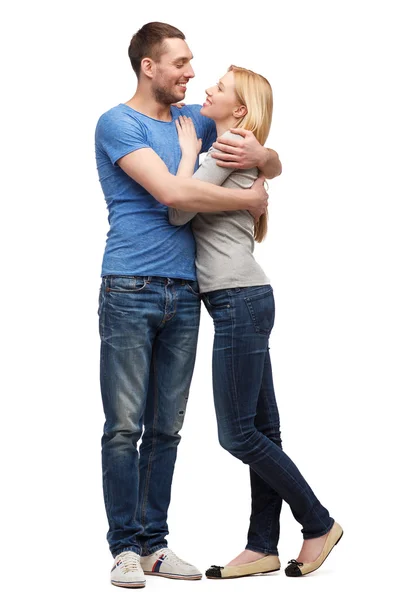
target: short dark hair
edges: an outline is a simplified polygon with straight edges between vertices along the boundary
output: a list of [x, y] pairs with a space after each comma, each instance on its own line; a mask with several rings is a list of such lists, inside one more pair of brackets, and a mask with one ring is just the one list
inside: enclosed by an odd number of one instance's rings
[[158, 62], [161, 56], [165, 51], [163, 42], [167, 38], [177, 38], [185, 40], [185, 35], [178, 29], [168, 24], [159, 22], [152, 22], [144, 25], [138, 32], [133, 35], [128, 49], [128, 53], [132, 67], [136, 74], [137, 78], [139, 78], [141, 67], [141, 62], [143, 58], [148, 57]]

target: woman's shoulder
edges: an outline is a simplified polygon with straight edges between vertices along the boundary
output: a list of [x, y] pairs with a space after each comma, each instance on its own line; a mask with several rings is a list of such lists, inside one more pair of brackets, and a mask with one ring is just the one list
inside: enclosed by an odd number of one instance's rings
[[229, 130], [226, 131], [219, 137], [223, 137], [228, 139], [232, 139], [236, 140], [243, 139], [243, 137], [242, 135], [233, 133]]

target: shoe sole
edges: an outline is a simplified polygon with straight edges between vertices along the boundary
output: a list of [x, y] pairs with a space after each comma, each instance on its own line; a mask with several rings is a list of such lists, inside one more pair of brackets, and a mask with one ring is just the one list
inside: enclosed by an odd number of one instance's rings
[[172, 574], [150, 572], [144, 571], [145, 575], [152, 576], [158, 576], [172, 579], [189, 580], [198, 580], [202, 579], [202, 575], [185, 576]]
[[324, 563], [332, 551], [334, 547], [338, 544], [342, 537], [343, 537], [344, 532], [343, 530], [340, 536], [336, 542], [332, 547], [327, 555], [320, 565], [315, 569], [304, 574], [302, 574], [303, 577], [312, 573], [319, 569]]
[[146, 582], [141, 582], [131, 583], [111, 581], [111, 584], [118, 587], [133, 588], [141, 588], [145, 587]]
[[207, 579], [218, 580], [223, 580], [230, 579], [247, 577], [251, 576], [262, 575], [271, 573], [276, 572], [280, 570], [280, 568], [276, 569], [275, 569], [267, 571], [252, 573], [241, 575], [225, 577], [214, 577], [206, 576]]

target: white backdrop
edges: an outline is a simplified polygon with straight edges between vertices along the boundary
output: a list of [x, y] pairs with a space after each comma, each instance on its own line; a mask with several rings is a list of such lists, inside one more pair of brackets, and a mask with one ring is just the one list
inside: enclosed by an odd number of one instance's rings
[[[96, 173], [93, 138], [96, 121], [105, 110], [132, 97], [136, 81], [126, 54], [130, 38], [146, 21], [166, 21], [183, 30], [194, 56], [195, 79], [190, 83], [186, 102], [203, 102], [205, 88], [216, 81], [231, 63], [256, 70], [268, 78], [275, 94], [273, 124], [267, 145], [277, 150], [283, 163], [283, 175], [270, 184], [270, 221], [268, 238], [256, 252], [276, 292], [276, 322], [270, 345], [284, 446], [330, 512], [344, 527], [345, 535], [322, 570], [305, 580], [287, 579], [283, 573], [228, 582], [187, 582], [150, 578], [142, 595], [178, 598], [250, 595], [328, 599], [332, 595], [381, 593], [391, 560], [388, 544], [391, 521], [389, 482], [391, 475], [391, 343], [392, 337], [391, 154], [392, 116], [390, 25], [387, 16], [389, 2], [307, 1], [181, 3], [71, 0], [67, 2], [17, 2], [3, 14], [1, 43], [3, 92], [1, 117], [3, 210], [2, 231], [2, 436], [2, 584], [8, 597], [87, 597], [104, 598], [136, 593], [109, 586], [111, 559], [105, 539], [107, 527], [101, 488], [100, 444], [103, 422], [99, 385], [99, 345], [97, 313], [100, 267], [108, 227], [106, 208]], [[203, 570], [213, 564], [225, 564], [244, 548], [249, 516], [248, 468], [218, 447], [212, 398], [210, 357], [213, 328], [204, 310], [194, 378], [176, 468], [169, 518], [171, 548]], [[283, 564], [296, 557], [301, 544], [300, 528], [285, 504], [282, 514], [280, 557]]]

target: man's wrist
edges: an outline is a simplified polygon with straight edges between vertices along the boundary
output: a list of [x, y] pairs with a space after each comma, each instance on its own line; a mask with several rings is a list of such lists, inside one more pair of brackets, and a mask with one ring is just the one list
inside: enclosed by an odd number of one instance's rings
[[268, 148], [264, 148], [264, 158], [258, 168], [265, 176], [267, 178], [272, 179], [280, 175], [282, 171], [281, 163], [278, 155], [276, 151]]
[[261, 149], [260, 154], [261, 154], [259, 162], [257, 166], [260, 171], [263, 171], [263, 169], [266, 165], [271, 159], [272, 157], [272, 153], [270, 149], [263, 147], [261, 147]]

